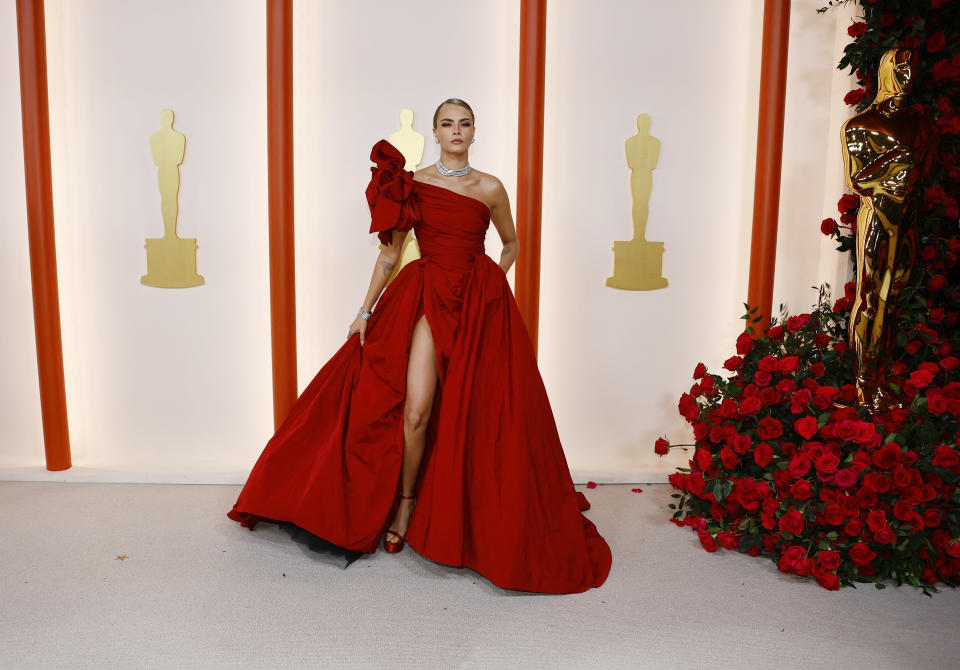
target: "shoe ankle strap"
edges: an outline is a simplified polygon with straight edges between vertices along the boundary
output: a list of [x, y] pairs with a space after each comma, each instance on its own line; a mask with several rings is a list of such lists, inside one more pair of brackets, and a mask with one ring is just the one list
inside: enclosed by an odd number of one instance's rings
[[415, 499], [416, 497], [415, 495], [407, 496], [401, 494], [400, 497], [402, 499]]

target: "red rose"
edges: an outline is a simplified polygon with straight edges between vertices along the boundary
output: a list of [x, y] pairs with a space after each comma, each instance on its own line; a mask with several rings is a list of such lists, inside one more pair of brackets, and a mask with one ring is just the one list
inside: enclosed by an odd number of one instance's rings
[[885, 493], [890, 490], [891, 484], [891, 479], [886, 475], [880, 473], [872, 472], [864, 476], [864, 486], [875, 493]]
[[943, 369], [948, 371], [952, 371], [960, 367], [960, 359], [955, 356], [949, 356], [944, 358], [940, 361], [940, 365]]
[[799, 316], [792, 316], [788, 318], [785, 325], [788, 331], [795, 333], [804, 327], [809, 320], [809, 315], [797, 315]]
[[790, 355], [783, 358], [779, 361], [778, 368], [779, 373], [784, 374], [791, 374], [797, 369], [799, 360], [797, 356]]
[[783, 328], [780, 326], [774, 326], [767, 330], [767, 337], [773, 340], [780, 340], [783, 336]]
[[661, 456], [666, 455], [669, 451], [670, 447], [668, 441], [663, 438], [658, 438], [655, 443], [655, 453]]
[[928, 284], [928, 288], [932, 291], [939, 291], [945, 288], [948, 284], [947, 278], [943, 275], [939, 275], [932, 278]]
[[759, 412], [762, 407], [760, 400], [757, 396], [751, 396], [753, 397], [744, 398], [738, 403], [737, 412], [740, 416], [751, 416]]
[[692, 421], [700, 415], [700, 408], [695, 399], [690, 395], [684, 392], [681, 396], [678, 406], [680, 414], [685, 417], [688, 421]]
[[810, 374], [814, 377], [819, 377], [823, 375], [825, 371], [825, 364], [822, 362], [818, 362], [811, 365], [810, 370]]
[[842, 506], [835, 504], [826, 505], [824, 512], [824, 517], [828, 524], [836, 526], [843, 525], [845, 518]]
[[698, 448], [695, 452], [694, 459], [699, 469], [704, 471], [708, 470], [712, 467], [713, 457], [711, 453], [706, 449], [702, 448]]
[[855, 565], [860, 566], [865, 566], [869, 565], [876, 555], [869, 547], [868, 545], [862, 542], [857, 542], [848, 550], [848, 554]]
[[881, 449], [873, 454], [872, 459], [873, 464], [879, 468], [886, 470], [891, 470], [898, 464], [902, 450], [900, 446], [894, 442], [890, 442], [882, 447]]
[[948, 407], [946, 397], [940, 389], [931, 389], [926, 392], [927, 402], [927, 407], [932, 415], [939, 416], [946, 412]]
[[874, 536], [875, 541], [881, 544], [891, 544], [896, 541], [896, 536], [892, 529], [888, 526], [885, 527], [876, 532]]
[[819, 551], [817, 555], [818, 564], [825, 570], [835, 570], [840, 567], [841, 559], [840, 555], [838, 552], [830, 550]]
[[738, 549], [739, 545], [739, 541], [733, 533], [725, 530], [717, 535], [717, 540], [722, 547], [728, 550]]
[[955, 448], [948, 445], [939, 445], [934, 451], [934, 456], [932, 460], [933, 465], [946, 468], [954, 468], [960, 463], [960, 459]]
[[790, 510], [780, 517], [778, 526], [781, 531], [797, 535], [802, 534], [804, 527], [804, 519], [801, 513], [796, 510]]
[[732, 356], [725, 361], [723, 365], [724, 368], [731, 371], [735, 371], [741, 367], [743, 360], [740, 356]]
[[750, 450], [751, 444], [751, 438], [747, 435], [738, 434], [733, 438], [732, 449], [738, 454], [745, 454]]
[[852, 537], [859, 537], [863, 533], [864, 525], [860, 519], [854, 518], [847, 523], [844, 528], [844, 533]]
[[717, 541], [708, 531], [699, 531], [698, 536], [704, 549], [709, 552], [715, 552], [719, 546]]
[[943, 49], [946, 45], [946, 39], [942, 32], [936, 32], [926, 40], [926, 47], [929, 52], [934, 53]]
[[703, 378], [706, 373], [706, 366], [702, 362], [697, 365], [693, 374], [693, 379], [699, 379]]
[[689, 474], [686, 479], [687, 490], [696, 497], [702, 497], [705, 491], [705, 487], [706, 483], [701, 472], [696, 471]]
[[788, 468], [789, 474], [795, 478], [803, 477], [809, 472], [811, 465], [810, 461], [806, 456], [800, 455], [795, 455], [790, 461]]
[[934, 380], [935, 376], [929, 370], [923, 369], [917, 370], [910, 373], [910, 382], [918, 389], [926, 387]]
[[832, 452], [825, 452], [824, 454], [818, 457], [815, 461], [816, 470], [826, 475], [833, 474], [839, 465], [840, 459], [837, 455]]
[[803, 479], [798, 479], [790, 489], [790, 495], [794, 498], [801, 501], [809, 499], [812, 495], [812, 488], [809, 482]]
[[721, 449], [720, 454], [721, 461], [724, 467], [731, 470], [737, 467], [740, 463], [740, 459], [736, 452], [726, 446]]
[[942, 521], [942, 514], [938, 508], [929, 508], [923, 512], [922, 519], [925, 526], [930, 527], [936, 527], [940, 525]]
[[782, 425], [779, 420], [772, 417], [762, 417], [757, 432], [757, 433], [760, 438], [764, 440], [774, 439], [782, 435], [783, 429]]
[[849, 36], [853, 38], [857, 38], [865, 33], [867, 29], [867, 23], [860, 21], [852, 23], [847, 30]]
[[846, 94], [843, 100], [845, 104], [850, 106], [858, 104], [862, 100], [867, 96], [864, 90], [860, 88], [858, 88], [850, 91]]
[[[895, 486], [899, 488], [904, 488], [910, 485], [912, 478], [911, 471], [901, 466], [897, 466], [891, 474]], [[915, 452], [910, 451], [902, 457], [905, 464], [908, 459], [908, 454], [916, 456]]]
[[818, 431], [818, 423], [816, 418], [812, 417], [804, 417], [794, 422], [793, 428], [801, 436], [809, 440]]
[[853, 468], [844, 468], [837, 471], [834, 478], [834, 484], [841, 488], [849, 488], [857, 483], [859, 475]]
[[836, 220], [832, 218], [827, 218], [822, 220], [820, 229], [822, 234], [830, 236], [837, 232], [838, 228], [838, 225]]
[[893, 25], [896, 21], [896, 16], [890, 12], [883, 12], [881, 16], [879, 21], [882, 27], [889, 27]]
[[742, 356], [747, 355], [752, 350], [754, 343], [753, 339], [748, 332], [743, 332], [737, 337], [736, 345], [737, 353]]
[[886, 513], [881, 510], [873, 510], [868, 513], [866, 523], [871, 532], [876, 533], [880, 532], [882, 529], [887, 527]]
[[894, 517], [903, 522], [909, 522], [914, 515], [914, 506], [911, 502], [904, 500], [899, 500], [894, 506], [893, 511]]
[[816, 580], [819, 585], [825, 589], [834, 591], [839, 590], [839, 578], [834, 572], [825, 572], [817, 576]]
[[830, 336], [826, 333], [818, 333], [814, 338], [814, 342], [818, 348], [825, 348], [829, 344], [830, 340]]
[[812, 560], [806, 557], [803, 557], [794, 562], [793, 567], [793, 572], [802, 577], [809, 576], [815, 566]]
[[729, 397], [724, 399], [719, 408], [715, 410], [718, 416], [726, 419], [730, 419], [736, 416], [737, 412], [737, 402], [732, 398]]
[[852, 209], [857, 209], [860, 204], [859, 196], [852, 194], [843, 194], [838, 202], [838, 212], [843, 213]]
[[753, 452], [755, 462], [759, 467], [764, 468], [768, 466], [772, 460], [774, 453], [772, 447], [765, 442], [755, 445]]

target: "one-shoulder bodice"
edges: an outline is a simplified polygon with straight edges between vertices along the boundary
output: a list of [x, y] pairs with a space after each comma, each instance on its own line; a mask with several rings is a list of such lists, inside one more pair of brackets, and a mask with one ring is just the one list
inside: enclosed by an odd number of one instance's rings
[[484, 240], [490, 221], [490, 211], [486, 204], [477, 199], [428, 182], [414, 181], [412, 172], [403, 169], [405, 160], [400, 151], [382, 139], [373, 148], [370, 159], [377, 164], [371, 168], [372, 177], [366, 193], [372, 216], [370, 232], [376, 233], [383, 244], [391, 244], [393, 230], [415, 230], [422, 258], [445, 256], [472, 256], [485, 253]]
[[475, 255], [485, 253], [484, 241], [489, 223], [489, 207], [479, 200], [430, 183], [414, 181], [413, 192], [421, 217], [415, 225], [416, 235], [422, 257], [463, 254]]

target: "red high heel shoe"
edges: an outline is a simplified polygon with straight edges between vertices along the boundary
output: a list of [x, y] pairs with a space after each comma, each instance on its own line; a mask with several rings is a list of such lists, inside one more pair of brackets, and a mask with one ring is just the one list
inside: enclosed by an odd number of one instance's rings
[[[403, 535], [391, 530], [387, 530], [385, 533], [383, 542], [385, 550], [390, 553], [396, 553], [402, 550], [404, 545], [404, 537]], [[399, 495], [400, 499], [415, 499], [417, 496], [409, 496]], [[387, 534], [394, 534], [398, 539], [396, 540], [388, 540]]]

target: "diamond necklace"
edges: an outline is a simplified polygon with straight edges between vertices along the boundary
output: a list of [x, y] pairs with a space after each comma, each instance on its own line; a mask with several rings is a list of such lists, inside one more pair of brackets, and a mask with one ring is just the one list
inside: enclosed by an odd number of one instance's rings
[[471, 171], [471, 167], [468, 163], [465, 167], [457, 169], [450, 169], [443, 165], [440, 159], [438, 158], [436, 165], [438, 172], [444, 176], [453, 176], [457, 177], [465, 175]]

